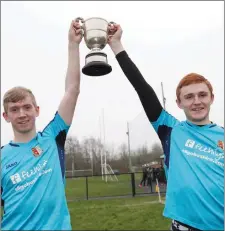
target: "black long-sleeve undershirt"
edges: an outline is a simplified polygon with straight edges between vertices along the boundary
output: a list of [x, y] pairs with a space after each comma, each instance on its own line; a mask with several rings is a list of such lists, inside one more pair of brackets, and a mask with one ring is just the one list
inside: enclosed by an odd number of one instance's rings
[[146, 114], [150, 122], [153, 122], [157, 120], [160, 115], [163, 108], [155, 92], [151, 86], [147, 83], [142, 75], [136, 66], [133, 62], [129, 57], [125, 50], [116, 55], [116, 58], [125, 75], [130, 82], [132, 84], [138, 95], [142, 104]]

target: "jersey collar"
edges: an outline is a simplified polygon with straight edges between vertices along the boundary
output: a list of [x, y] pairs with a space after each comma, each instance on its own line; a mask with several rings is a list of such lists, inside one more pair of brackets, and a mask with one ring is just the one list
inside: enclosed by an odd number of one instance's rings
[[38, 134], [36, 134], [36, 136], [32, 139], [29, 141], [25, 143], [15, 142], [11, 140], [9, 143], [9, 145], [13, 146], [14, 147], [21, 147], [27, 145], [32, 145], [38, 138]]

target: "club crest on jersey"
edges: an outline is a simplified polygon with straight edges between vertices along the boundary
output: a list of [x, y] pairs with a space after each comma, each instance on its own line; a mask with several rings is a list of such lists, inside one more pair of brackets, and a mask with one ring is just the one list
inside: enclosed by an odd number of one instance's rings
[[36, 157], [40, 156], [41, 155], [43, 151], [39, 146], [36, 146], [32, 148], [33, 155]]
[[223, 151], [224, 149], [224, 142], [220, 140], [219, 140], [217, 144], [217, 146], [221, 148]]

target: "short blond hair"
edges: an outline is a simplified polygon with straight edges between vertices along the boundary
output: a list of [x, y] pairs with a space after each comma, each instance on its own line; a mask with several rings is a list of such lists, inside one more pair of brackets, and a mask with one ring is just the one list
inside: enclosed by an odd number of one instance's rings
[[21, 100], [23, 100], [28, 96], [30, 96], [32, 99], [32, 103], [33, 101], [34, 106], [38, 106], [37, 105], [35, 97], [30, 89], [24, 87], [18, 86], [17, 87], [13, 87], [13, 88], [8, 90], [4, 95], [3, 100], [3, 106], [6, 113], [8, 108], [8, 106], [7, 108], [9, 102], [15, 103]]

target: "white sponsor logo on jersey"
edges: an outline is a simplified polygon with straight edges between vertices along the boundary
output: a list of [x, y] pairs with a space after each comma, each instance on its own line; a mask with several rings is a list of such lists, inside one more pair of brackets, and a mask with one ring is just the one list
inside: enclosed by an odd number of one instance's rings
[[194, 141], [190, 139], [188, 139], [185, 144], [186, 148], [187, 147], [193, 148], [195, 144], [195, 141]]
[[13, 184], [17, 184], [17, 183], [21, 182], [21, 178], [19, 174], [17, 173], [11, 176], [10, 177], [11, 180]]

